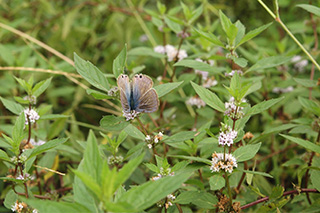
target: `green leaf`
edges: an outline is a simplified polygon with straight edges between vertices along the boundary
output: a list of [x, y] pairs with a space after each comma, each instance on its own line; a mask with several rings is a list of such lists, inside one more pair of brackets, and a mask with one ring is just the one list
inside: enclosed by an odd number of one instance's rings
[[320, 16], [320, 8], [309, 4], [299, 4], [295, 6], [300, 7], [309, 12], [314, 14], [315, 15]]
[[209, 193], [202, 191], [184, 191], [176, 198], [175, 203], [183, 204], [187, 204], [191, 203], [198, 206], [203, 209], [203, 208], [208, 209], [213, 209], [217, 203], [218, 202], [217, 197]]
[[225, 106], [223, 102], [219, 99], [219, 97], [207, 89], [192, 82], [191, 83], [196, 92], [205, 103], [214, 109], [218, 111], [223, 112], [225, 111]]
[[246, 67], [248, 62], [246, 59], [242, 58], [240, 58], [232, 57], [233, 61], [238, 65], [243, 68], [244, 67]]
[[263, 58], [261, 59], [246, 71], [246, 73], [252, 71], [256, 71], [263, 70], [269, 68], [275, 67], [290, 61], [293, 58], [289, 56], [270, 56], [272, 57]]
[[51, 76], [51, 78], [41, 81], [34, 86], [32, 90], [32, 95], [34, 95], [36, 97], [40, 96], [49, 86], [51, 82], [52, 78]]
[[156, 173], [160, 173], [160, 172], [159, 168], [155, 165], [151, 163], [145, 163], [144, 165], [150, 170]]
[[192, 11], [192, 15], [188, 22], [190, 24], [192, 24], [197, 18], [198, 20], [199, 15], [200, 17], [203, 12], [203, 5], [201, 4], [197, 9]]
[[234, 44], [234, 42], [238, 32], [238, 28], [233, 24], [232, 23], [228, 17], [220, 10], [219, 11], [219, 15], [221, 24], [223, 29], [227, 36], [229, 41], [229, 45], [233, 46]]
[[183, 173], [181, 174], [177, 174], [173, 176], [168, 176], [160, 179], [156, 181], [150, 181], [148, 182], [133, 188], [128, 191], [122, 196], [120, 197], [119, 202], [124, 202], [130, 205], [135, 207], [135, 211], [138, 212], [143, 210], [151, 206], [168, 195], [181, 187], [181, 184], [185, 182], [191, 175], [190, 173]]
[[206, 63], [194, 60], [186, 59], [184, 60], [182, 60], [174, 64], [174, 66], [182, 66], [192, 68], [196, 70], [206, 71], [207, 72], [216, 74], [221, 72], [223, 70], [219, 69], [218, 69]]
[[16, 101], [21, 104], [28, 104], [31, 102], [28, 100], [26, 100], [20, 97], [14, 96], [15, 101]]
[[120, 169], [117, 175], [117, 177], [115, 183], [113, 184], [113, 188], [116, 190], [113, 193], [128, 179], [140, 164], [142, 162], [144, 155], [144, 153], [142, 154], [136, 158], [132, 159]]
[[92, 85], [97, 88], [107, 92], [110, 88], [109, 82], [105, 76], [98, 68], [88, 61], [86, 61], [81, 58], [75, 53], [74, 52], [74, 57], [75, 65], [77, 72], [86, 80]]
[[36, 209], [40, 212], [53, 212], [57, 213], [76, 212], [89, 212], [89, 210], [84, 206], [79, 203], [69, 203], [61, 201], [58, 202], [54, 201], [45, 200], [35, 199], [29, 199], [21, 198], [22, 200], [32, 207]]
[[298, 99], [300, 103], [305, 109], [309, 110], [313, 113], [318, 116], [320, 116], [320, 108], [319, 106], [315, 101], [307, 99], [302, 97], [298, 97]]
[[107, 115], [109, 116], [104, 116], [100, 121], [100, 126], [105, 129], [111, 131], [118, 131], [123, 129], [129, 125], [130, 123], [125, 121], [123, 117], [119, 117], [112, 115]]
[[165, 22], [170, 29], [177, 34], [178, 33], [182, 31], [181, 28], [181, 26], [176, 22], [172, 20], [174, 18], [166, 16], [165, 15], [164, 20]]
[[250, 109], [247, 113], [246, 115], [252, 115], [260, 113], [266, 110], [283, 99], [285, 97], [281, 97], [279, 98], [273, 99], [266, 101], [264, 101], [260, 103], [255, 105], [251, 108]]
[[147, 56], [151, 57], [149, 56], [156, 58], [163, 58], [167, 57], [163, 54], [155, 52], [153, 49], [146, 47], [138, 47], [136, 48], [131, 49], [128, 51], [128, 55], [131, 56]]
[[240, 171], [251, 174], [259, 175], [272, 178], [274, 177], [269, 174], [262, 172], [252, 171], [248, 170], [238, 169]]
[[12, 101], [5, 99], [1, 97], [0, 98], [3, 104], [6, 108], [7, 109], [13, 113], [17, 115], [21, 115], [20, 114], [24, 109], [24, 107], [19, 104], [16, 103]]
[[5, 151], [4, 151], [0, 149], [0, 159], [10, 162], [11, 162], [11, 160]]
[[28, 83], [23, 79], [18, 78], [14, 76], [15, 80], [19, 83], [28, 94], [30, 94], [32, 86], [33, 85], [31, 85]]
[[96, 99], [98, 100], [109, 99], [113, 98], [113, 97], [106, 94], [98, 91], [96, 90], [90, 89], [88, 89], [86, 90], [87, 94], [92, 96]]
[[308, 79], [297, 78], [293, 78], [297, 83], [303, 85], [301, 86], [310, 87], [316, 87], [317, 85], [317, 81]]
[[60, 138], [52, 140], [51, 140], [42, 145], [37, 147], [33, 149], [31, 153], [28, 157], [28, 159], [29, 159], [40, 154], [49, 150], [56, 147], [61, 144], [65, 143], [68, 139], [69, 138]]
[[210, 190], [216, 191], [214, 190], [219, 190], [224, 187], [225, 187], [225, 180], [222, 176], [218, 175], [215, 175], [211, 177], [210, 178], [209, 180]]
[[197, 133], [193, 131], [181, 131], [183, 132], [179, 132], [171, 136], [164, 139], [163, 138], [163, 142], [170, 143], [182, 142], [190, 139], [194, 138]]
[[124, 129], [124, 130], [128, 135], [137, 139], [143, 140], [143, 141], [145, 140], [145, 136], [141, 131], [131, 124], [130, 124], [125, 128]]
[[98, 144], [96, 137], [93, 131], [91, 129], [90, 131], [87, 139], [87, 143], [85, 151], [83, 160], [84, 162], [84, 172], [88, 172], [91, 177], [96, 183], [100, 183], [101, 174], [100, 176], [103, 164], [102, 158], [99, 151]]
[[[311, 170], [310, 173], [310, 179], [313, 186], [319, 191], [320, 191], [320, 171], [315, 170]], [[313, 158], [312, 162], [312, 166], [315, 167], [320, 168], [320, 158], [318, 157], [314, 158]]]
[[102, 197], [103, 191], [102, 193], [101, 186], [95, 181], [97, 180], [93, 180], [91, 175], [88, 173], [87, 173], [80, 171], [76, 170], [72, 170], [76, 176], [80, 178], [80, 179], [91, 192], [92, 192], [100, 199], [102, 199]]
[[279, 134], [283, 137], [293, 142], [298, 144], [298, 145], [302, 146], [307, 149], [311, 151], [313, 151], [319, 153], [320, 153], [320, 146], [313, 143], [309, 141], [304, 140], [299, 138], [294, 137], [282, 134]]
[[114, 59], [113, 64], [113, 73], [116, 79], [121, 73], [123, 73], [126, 63], [127, 55], [127, 44], [125, 44], [125, 46], [116, 58]]
[[279, 198], [281, 198], [283, 194], [284, 190], [285, 189], [281, 186], [276, 186], [272, 188], [272, 192], [270, 196], [269, 195], [269, 200], [272, 202], [278, 199]]
[[180, 82], [167, 83], [158, 85], [153, 88], [156, 90], [156, 91], [158, 95], [158, 98], [162, 97], [170, 92], [175, 89], [179, 87], [183, 82], [184, 81], [180, 81]]
[[269, 27], [272, 23], [271, 21], [271, 23], [264, 25], [249, 32], [244, 36], [236, 47], [237, 47], [250, 40], [258, 35], [263, 31]]
[[193, 28], [201, 37], [207, 40], [215, 45], [222, 47], [224, 47], [224, 45], [215, 35], [211, 33], [207, 33], [202, 31], [198, 29]]
[[251, 144], [243, 146], [235, 150], [234, 154], [233, 154], [237, 160], [237, 162], [241, 162], [249, 160], [253, 158], [259, 150], [261, 145], [261, 142], [256, 144], [251, 145]]
[[21, 113], [19, 117], [17, 119], [13, 128], [12, 136], [13, 142], [12, 146], [15, 153], [16, 154], [18, 154], [19, 150], [19, 147], [24, 137], [24, 131], [25, 117], [24, 113]]
[[157, 1], [157, 5], [158, 11], [161, 12], [159, 13], [163, 15], [166, 11], [166, 6], [159, 1]]

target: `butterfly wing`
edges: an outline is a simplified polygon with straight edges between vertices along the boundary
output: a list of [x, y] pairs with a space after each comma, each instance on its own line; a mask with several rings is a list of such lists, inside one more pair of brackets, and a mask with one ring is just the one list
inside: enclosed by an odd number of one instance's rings
[[134, 109], [138, 112], [150, 113], [155, 111], [158, 109], [159, 103], [158, 96], [156, 92], [152, 87], [153, 86], [153, 82], [151, 78], [145, 75], [139, 74], [140, 75], [135, 75], [132, 81], [132, 96], [134, 104]]
[[130, 104], [131, 86], [129, 79], [130, 78], [126, 75], [120, 74], [117, 80], [118, 87], [120, 91], [120, 98], [122, 107], [124, 111], [125, 112], [129, 112], [131, 111]]

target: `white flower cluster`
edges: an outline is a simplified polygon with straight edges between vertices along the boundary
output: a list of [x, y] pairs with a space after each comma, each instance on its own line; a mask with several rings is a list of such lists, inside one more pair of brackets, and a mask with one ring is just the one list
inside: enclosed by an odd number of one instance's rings
[[40, 146], [46, 143], [46, 142], [42, 140], [38, 140], [37, 143], [34, 139], [30, 139], [30, 141], [31, 145], [36, 146]]
[[305, 60], [301, 60], [302, 58], [301, 56], [297, 55], [298, 56], [294, 56], [291, 60], [292, 63], [296, 63], [294, 64], [294, 68], [299, 72], [303, 72], [305, 67], [308, 65], [308, 60], [304, 59]]
[[[214, 77], [209, 78], [209, 73], [207, 71], [195, 70], [195, 73], [201, 75], [202, 77], [203, 82], [202, 86], [206, 88], [209, 88], [213, 86], [217, 85], [218, 82], [216, 81]], [[215, 62], [212, 60], [208, 60], [208, 61], [211, 66], [213, 66]], [[201, 62], [206, 62], [199, 58], [196, 58], [195, 60]]]
[[155, 181], [161, 179], [162, 177], [169, 176], [174, 176], [174, 172], [173, 171], [172, 173], [170, 168], [164, 169], [162, 166], [160, 169], [160, 173], [159, 173], [155, 176], [150, 179], [153, 181]]
[[173, 205], [172, 202], [177, 198], [172, 194], [171, 194], [167, 195], [166, 209], [167, 207], [168, 209], [168, 207]]
[[240, 103], [237, 103], [234, 98], [235, 97], [231, 97], [228, 102], [225, 103], [225, 108], [226, 110], [224, 114], [228, 116], [233, 119], [238, 119], [242, 118], [244, 114], [242, 110], [243, 110], [243, 107], [238, 106], [242, 103], [244, 103], [247, 101], [244, 99], [242, 99]]
[[132, 112], [124, 112], [123, 110], [123, 115], [126, 119], [126, 121], [132, 120], [136, 117], [138, 117], [136, 116], [140, 113], [138, 112], [137, 112], [134, 110], [130, 111]]
[[295, 89], [291, 86], [290, 86], [286, 88], [282, 88], [278, 87], [273, 88], [272, 92], [275, 93], [288, 93], [293, 91]]
[[229, 125], [227, 128], [227, 130], [220, 132], [218, 139], [219, 143], [219, 145], [224, 145], [222, 146], [226, 145], [229, 146], [233, 144], [234, 140], [237, 136], [237, 131], [234, 130], [233, 131]]
[[220, 170], [220, 169], [230, 173], [232, 173], [233, 169], [233, 168], [238, 166], [235, 157], [234, 158], [232, 154], [217, 153], [213, 153], [212, 156], [211, 166], [210, 168], [211, 172], [219, 172]]
[[123, 157], [121, 156], [109, 156], [107, 160], [109, 165], [119, 164], [119, 163], [123, 162]]
[[160, 131], [158, 134], [152, 137], [153, 136], [147, 135], [145, 138], [148, 148], [151, 149], [155, 143], [156, 145], [161, 139], [162, 141], [163, 135], [162, 131], [161, 133]]
[[[170, 45], [163, 46], [159, 45], [154, 48], [154, 51], [158, 53], [165, 54], [167, 55], [169, 63], [171, 61], [175, 61], [175, 60], [179, 61], [187, 57], [188, 57], [186, 50], [180, 49], [179, 53], [178, 51], [174, 46]], [[176, 58], [177, 56], [177, 60]]]
[[20, 204], [17, 200], [14, 205], [10, 206], [13, 207], [10, 209], [14, 212], [22, 212], [22, 211], [24, 207], [21, 202]]
[[21, 154], [18, 159], [16, 156], [11, 157], [11, 162], [14, 164], [23, 163], [27, 160], [27, 156], [25, 154]]
[[22, 99], [27, 100], [32, 104], [35, 105], [37, 101], [37, 100], [36, 96], [28, 96], [30, 95], [26, 96]]
[[30, 109], [28, 108], [24, 110], [25, 118], [25, 125], [28, 125], [28, 117], [29, 119], [31, 124], [36, 122], [37, 119], [38, 121], [40, 117], [37, 112], [33, 109]]
[[108, 96], [116, 96], [118, 91], [118, 87], [115, 87], [111, 88], [108, 92]]
[[21, 174], [17, 177], [15, 178], [18, 180], [34, 180], [35, 178], [35, 176], [33, 175], [31, 175], [27, 173], [23, 174], [25, 175], [21, 175]]
[[186, 104], [193, 106], [197, 106], [199, 108], [204, 107], [206, 104], [202, 99], [196, 96], [189, 98], [186, 102]]
[[217, 79], [216, 81], [214, 77], [210, 77], [212, 78], [207, 78], [202, 85], [203, 87], [208, 88], [212, 87], [218, 84]]
[[227, 76], [232, 77], [235, 73], [239, 73], [237, 74], [242, 75], [243, 74], [242, 70], [232, 70], [231, 72], [227, 73], [225, 73], [225, 76], [229, 77]]

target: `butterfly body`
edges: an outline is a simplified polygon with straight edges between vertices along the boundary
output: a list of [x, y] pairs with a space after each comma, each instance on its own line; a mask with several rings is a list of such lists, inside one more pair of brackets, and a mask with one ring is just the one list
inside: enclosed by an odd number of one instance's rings
[[117, 82], [118, 86], [120, 90], [120, 97], [122, 108], [125, 113], [129, 113], [133, 111], [141, 113], [150, 113], [155, 111], [158, 109], [159, 103], [158, 96], [155, 90], [152, 88], [153, 84], [152, 79], [146, 75], [138, 74], [133, 77], [132, 82], [127, 75], [122, 74], [118, 77]]

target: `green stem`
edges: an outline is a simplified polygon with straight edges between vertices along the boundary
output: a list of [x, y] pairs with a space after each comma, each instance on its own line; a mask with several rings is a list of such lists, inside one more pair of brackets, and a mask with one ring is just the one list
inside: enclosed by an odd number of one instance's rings
[[265, 9], [282, 27], [289, 35], [294, 41], [308, 57], [312, 62], [318, 69], [320, 72], [320, 67], [319, 65], [311, 55], [303, 46], [296, 38], [286, 26], [281, 20], [280, 17], [278, 17], [269, 9], [267, 5], [264, 4], [262, 0], [257, 0]]
[[132, 11], [134, 15], [141, 27], [148, 37], [149, 41], [151, 42], [152, 46], [156, 46], [157, 44], [151, 33], [147, 27], [143, 20], [135, 8], [134, 5], [131, 0], [127, 0], [127, 3]]
[[226, 183], [228, 191], [229, 196], [230, 206], [232, 209], [232, 194], [230, 186], [227, 172], [225, 170], [225, 175]]

